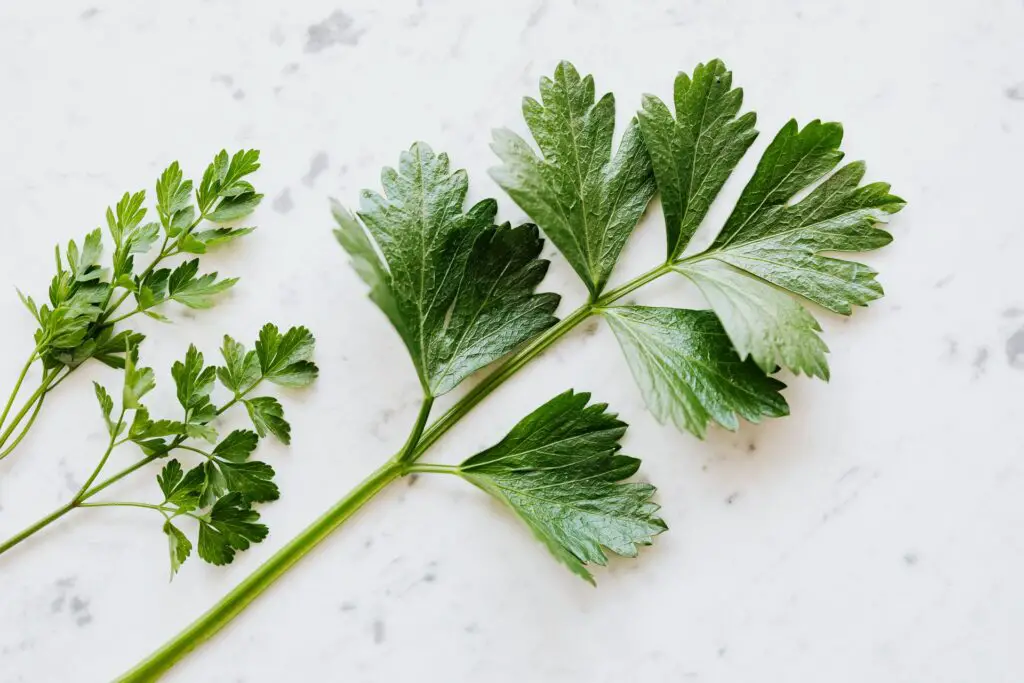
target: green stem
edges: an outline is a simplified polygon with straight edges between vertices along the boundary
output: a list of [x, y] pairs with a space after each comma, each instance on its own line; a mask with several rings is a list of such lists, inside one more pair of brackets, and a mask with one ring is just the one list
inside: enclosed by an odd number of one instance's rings
[[162, 647], [116, 680], [121, 683], [135, 683], [155, 681], [192, 650], [218, 632], [265, 590], [379, 492], [404, 473], [403, 465], [394, 458], [389, 460], [296, 537], [277, 552], [212, 608]]
[[38, 357], [38, 348], [35, 348], [21, 370], [7, 402], [0, 416], [0, 428], [4, 424], [12, 407], [18, 393], [28, 372], [32, 365]]
[[84, 493], [78, 495], [65, 505], [60, 507], [1, 544], [0, 545], [0, 556], [4, 553], [62, 517], [75, 508], [84, 506], [84, 502], [121, 479], [157, 459], [154, 455], [140, 460]]
[[111, 432], [107, 448], [92, 473], [75, 495], [73, 500], [81, 501], [83, 496], [89, 489], [101, 472], [114, 448], [116, 444], [116, 438], [119, 433], [124, 421], [125, 409], [122, 407], [119, 417], [114, 427]]
[[[0, 545], [0, 555], [24, 540], [33, 535], [77, 507], [85, 507], [84, 502], [118, 481], [165, 455], [165, 453], [145, 457], [102, 482], [92, 488], [88, 488], [95, 480], [105, 464], [112, 448], [124, 442], [116, 440], [102, 458], [98, 467], [86, 483], [69, 503], [57, 509]], [[179, 436], [170, 445], [167, 452], [179, 447], [191, 450], [198, 450], [182, 445], [185, 437]], [[219, 415], [241, 398], [237, 397], [217, 411]], [[252, 390], [260, 382], [257, 382], [242, 394]], [[67, 372], [54, 386], [63, 380]], [[123, 414], [119, 421], [123, 419]]]
[[423, 434], [426, 423], [434, 401], [433, 397], [427, 396], [422, 403], [412, 430], [408, 438], [397, 456], [399, 462], [407, 462], [412, 458]]
[[73, 501], [57, 509], [7, 540], [0, 544], [0, 556], [4, 553], [41, 530], [66, 514], [76, 507], [76, 502]]
[[[50, 388], [51, 384], [60, 370], [54, 369], [45, 373], [39, 386], [28, 399], [0, 436], [0, 446], [5, 445], [13, 432], [33, 407], [38, 412], [37, 402], [41, 403], [41, 399]], [[0, 454], [0, 460], [7, 456], [11, 449], [9, 449]], [[21, 437], [17, 440], [20, 441]]]
[[161, 505], [152, 504], [137, 502], [126, 502], [117, 501], [113, 502], [85, 503], [79, 503], [77, 507], [88, 508], [117, 507], [128, 507], [150, 509], [164, 512], [173, 511]]
[[424, 463], [413, 463], [407, 466], [408, 473], [432, 473], [455, 474], [459, 474], [461, 471], [460, 467], [455, 465], [432, 464]]
[[429, 395], [424, 401], [409, 439], [400, 451], [257, 569], [211, 609], [131, 670], [117, 679], [115, 683], [139, 683], [155, 681], [196, 647], [216, 634], [291, 567], [344, 522], [356, 511], [394, 480], [413, 471], [451, 473], [450, 466], [415, 464], [424, 452], [475, 406], [530, 361], [594, 313], [640, 287], [671, 271], [673, 264], [663, 264], [574, 311], [511, 356], [496, 370], [484, 379], [427, 429], [425, 427], [433, 401]]

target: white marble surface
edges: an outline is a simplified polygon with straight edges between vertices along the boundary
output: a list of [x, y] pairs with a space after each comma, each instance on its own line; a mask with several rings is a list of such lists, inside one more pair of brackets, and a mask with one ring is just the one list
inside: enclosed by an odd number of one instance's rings
[[[636, 561], [614, 561], [593, 590], [553, 562], [521, 526], [468, 485], [432, 477], [395, 486], [304, 561], [233, 624], [166, 677], [171, 681], [488, 681], [648, 681], [1007, 682], [1024, 680], [1024, 421], [1024, 284], [1020, 277], [1024, 225], [1019, 208], [1024, 171], [1024, 6], [1018, 1], [555, 2], [200, 2], [67, 1], [0, 5], [0, 205], [3, 209], [0, 386], [8, 387], [29, 346], [32, 327], [12, 287], [41, 293], [49, 280], [52, 243], [84, 234], [124, 189], [148, 187], [163, 165], [176, 157], [195, 174], [217, 148], [255, 145], [265, 156], [257, 183], [269, 197], [256, 216], [259, 232], [212, 263], [244, 281], [219, 307], [164, 327], [148, 320], [144, 360], [163, 372], [192, 339], [213, 355], [224, 332], [250, 339], [264, 320], [308, 324], [319, 337], [320, 384], [287, 403], [296, 436], [291, 449], [266, 446], [285, 496], [263, 510], [273, 535], [225, 571], [191, 560], [170, 585], [160, 524], [144, 511], [91, 511], [73, 517], [0, 560], [0, 683], [105, 681], [129, 666], [198, 615], [402, 443], [415, 411], [417, 383], [399, 340], [370, 301], [329, 234], [328, 195], [351, 202], [413, 139], [425, 139], [470, 171], [473, 196], [491, 196], [489, 130], [505, 124], [522, 130], [518, 103], [561, 58], [569, 58], [619, 98], [620, 126], [645, 91], [667, 96], [674, 73], [717, 55], [725, 59], [759, 117], [758, 153], [788, 117], [843, 120], [849, 157], [867, 159], [871, 178], [888, 180], [911, 205], [893, 221], [894, 245], [864, 259], [881, 270], [888, 297], [848, 321], [822, 314], [833, 370], [832, 384], [797, 379], [786, 392], [793, 417], [697, 441], [649, 417], [608, 329], [580, 329], [494, 395], [435, 449], [434, 460], [451, 462], [494, 440], [531, 408], [567, 387], [593, 391], [632, 423], [626, 451], [644, 458], [643, 475], [657, 484], [671, 530]], [[89, 382], [113, 373], [91, 365], [61, 387], [20, 452], [0, 465], [0, 537], [66, 500], [94, 463], [104, 437]], [[661, 217], [653, 211], [633, 238], [615, 279], [641, 272], [662, 252]], [[564, 313], [584, 295], [568, 267], [557, 259], [545, 287], [565, 294]], [[643, 293], [645, 303], [696, 301], [679, 282]], [[121, 498], [153, 496], [152, 472], [115, 489]], [[502, 216], [515, 221], [522, 214], [501, 195]], [[173, 401], [165, 374], [157, 403]], [[722, 196], [727, 204], [742, 187], [733, 181]], [[744, 179], [755, 165], [752, 153], [737, 174]]]

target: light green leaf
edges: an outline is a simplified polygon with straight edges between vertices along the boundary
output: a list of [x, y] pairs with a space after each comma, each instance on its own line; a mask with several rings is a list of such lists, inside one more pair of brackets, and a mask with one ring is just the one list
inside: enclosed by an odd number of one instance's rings
[[218, 228], [200, 231], [193, 233], [192, 237], [204, 246], [204, 250], [218, 247], [224, 244], [228, 243], [253, 232], [256, 228], [252, 227], [238, 228], [223, 228]]
[[169, 548], [171, 567], [171, 574], [172, 578], [191, 554], [192, 544], [182, 531], [172, 524], [170, 520], [166, 520], [163, 526], [163, 531], [168, 537]]
[[94, 381], [94, 391], [101, 408], [102, 413], [109, 433], [112, 433], [114, 429], [114, 424], [111, 419], [113, 407], [113, 401], [109, 394], [103, 386]]
[[731, 89], [732, 75], [718, 59], [696, 66], [692, 77], [681, 71], [676, 77], [674, 91], [675, 119], [663, 101], [651, 95], [644, 95], [639, 123], [645, 145], [651, 157], [664, 212], [668, 241], [668, 256], [670, 261], [681, 254], [700, 225], [725, 182], [756, 137], [756, 114], [748, 113], [736, 118], [742, 104], [743, 93], [739, 88]]
[[470, 373], [496, 360], [556, 321], [552, 314], [559, 300], [553, 295], [532, 294], [547, 269], [546, 261], [537, 260], [542, 244], [534, 227], [493, 226], [497, 203], [485, 199], [462, 214], [469, 183], [464, 171], [450, 172], [447, 155], [435, 153], [424, 143], [417, 143], [401, 156], [399, 170], [385, 169], [381, 177], [386, 196], [364, 191], [360, 216], [386, 259], [388, 272], [346, 214], [341, 216], [341, 242], [350, 251], [362, 276], [370, 283], [374, 297], [395, 324], [410, 352], [424, 389], [433, 396], [448, 392]]
[[615, 333], [649, 409], [661, 423], [671, 419], [679, 429], [689, 431], [701, 439], [705, 436], [707, 424], [712, 420], [731, 431], [739, 426], [738, 416], [755, 423], [763, 417], [780, 417], [788, 414], [788, 406], [779, 392], [785, 385], [763, 373], [751, 359], [741, 360], [715, 314], [708, 311], [630, 306], [604, 309], [602, 313]]
[[203, 275], [197, 277], [198, 265], [198, 259], [193, 259], [182, 264], [171, 273], [167, 282], [167, 297], [194, 309], [204, 309], [212, 306], [214, 297], [230, 288], [237, 282], [239, 278], [226, 278], [218, 281], [216, 272]]
[[619, 454], [619, 441], [628, 426], [606, 411], [605, 403], [588, 406], [589, 394], [566, 392], [549, 401], [518, 423], [500, 443], [464, 461], [459, 467], [460, 475], [511, 507], [555, 556], [579, 576], [594, 583], [586, 564], [606, 565], [605, 548], [623, 556], [636, 557], [638, 545], [651, 545], [653, 537], [666, 529], [664, 522], [655, 515], [659, 507], [650, 500], [656, 490], [649, 484], [621, 482], [636, 473], [641, 461]]
[[216, 209], [207, 216], [209, 220], [219, 223], [234, 221], [243, 218], [251, 213], [261, 202], [264, 195], [251, 192], [246, 192], [235, 196], [229, 196], [221, 200]]
[[829, 369], [825, 355], [829, 349], [817, 334], [821, 329], [816, 320], [794, 299], [774, 286], [749, 276], [729, 265], [712, 258], [678, 269], [697, 285], [720, 319], [738, 353], [743, 359], [750, 355], [764, 372], [773, 374], [779, 364], [797, 373], [803, 372], [810, 376], [828, 379]]
[[542, 103], [525, 97], [523, 115], [544, 158], [538, 157], [525, 140], [507, 129], [495, 131], [492, 148], [503, 163], [489, 172], [494, 179], [557, 246], [596, 298], [605, 286], [624, 245], [656, 190], [652, 168], [635, 118], [628, 125], [613, 159], [612, 150], [616, 103], [610, 92], [595, 103], [595, 85], [592, 76], [582, 78], [569, 62], [561, 62], [556, 69], [554, 79], [542, 78], [540, 85]]
[[338, 241], [350, 256], [352, 266], [361, 279], [369, 286], [369, 297], [384, 313], [403, 339], [407, 339], [411, 332], [407, 330], [395, 296], [391, 289], [391, 279], [386, 266], [363, 226], [354, 215], [338, 202], [332, 200], [332, 212], [339, 227], [333, 231]]
[[125, 370], [122, 404], [125, 409], [136, 409], [141, 406], [140, 399], [155, 387], [155, 377], [151, 368], [136, 368], [131, 352], [124, 356]]

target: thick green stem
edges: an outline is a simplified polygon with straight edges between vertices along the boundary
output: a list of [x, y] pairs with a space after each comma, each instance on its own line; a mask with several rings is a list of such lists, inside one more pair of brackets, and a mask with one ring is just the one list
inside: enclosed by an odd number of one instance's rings
[[394, 457], [372, 474], [290, 542], [277, 552], [212, 608], [162, 647], [117, 680], [122, 683], [137, 683], [155, 681], [188, 653], [220, 630], [291, 567], [386, 486], [404, 473], [403, 465]]
[[155, 681], [195, 648], [218, 632], [294, 564], [344, 522], [356, 511], [395, 479], [414, 471], [450, 473], [458, 469], [450, 466], [414, 464], [424, 453], [468, 412], [530, 361], [601, 308], [609, 305], [640, 287], [671, 271], [671, 264], [664, 264], [575, 310], [510, 357], [496, 370], [484, 379], [427, 429], [424, 428], [434, 399], [429, 397], [424, 401], [411, 434], [402, 450], [276, 553], [211, 609], [131, 670], [118, 679], [116, 683], [138, 683]]

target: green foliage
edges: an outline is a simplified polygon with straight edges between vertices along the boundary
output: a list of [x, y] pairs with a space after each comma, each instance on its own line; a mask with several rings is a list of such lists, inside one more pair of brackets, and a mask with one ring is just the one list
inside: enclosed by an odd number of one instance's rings
[[710, 420], [732, 430], [739, 428], [738, 415], [751, 422], [758, 422], [763, 417], [777, 417], [789, 414], [788, 406], [779, 392], [785, 385], [763, 373], [752, 360], [740, 360], [715, 314], [709, 311], [629, 306], [604, 309], [603, 314], [617, 337], [649, 409], [661, 423], [671, 419], [677, 426], [703, 439]]
[[[90, 358], [96, 358], [113, 367], [123, 367], [123, 357], [141, 341], [143, 336], [129, 331], [114, 332], [115, 323], [140, 313], [166, 321], [163, 315], [151, 309], [170, 299], [191, 308], [208, 308], [216, 295], [231, 287], [237, 279], [217, 280], [216, 273], [199, 275], [197, 258], [172, 270], [156, 266], [181, 253], [198, 253], [251, 232], [252, 228], [215, 227], [197, 231], [202, 221], [222, 222], [243, 217], [257, 206], [261, 197], [244, 178], [259, 168], [258, 150], [238, 151], [229, 161], [226, 152], [221, 152], [209, 166], [194, 205], [192, 182], [184, 179], [177, 161], [164, 170], [156, 184], [156, 221], [147, 223], [146, 192], [125, 193], [115, 206], [106, 210], [106, 228], [113, 244], [109, 268], [100, 264], [104, 249], [101, 229], [88, 233], [80, 245], [72, 240], [63, 252], [56, 250], [56, 273], [51, 282], [47, 303], [40, 305], [31, 297], [19, 294], [39, 326], [34, 337], [45, 367], [73, 369]], [[151, 253], [156, 245], [159, 249], [149, 266], [137, 268], [136, 258]], [[118, 309], [129, 296], [135, 298], [136, 310], [120, 315]]]
[[623, 556], [636, 557], [638, 545], [651, 545], [653, 537], [666, 529], [664, 522], [655, 516], [659, 506], [650, 501], [656, 489], [648, 484], [621, 482], [636, 473], [641, 461], [618, 453], [627, 425], [606, 411], [606, 403], [587, 406], [590, 394], [568, 391], [550, 400], [518, 423], [501, 442], [461, 463], [458, 474], [509, 506], [560, 561], [585, 580], [594, 582], [585, 564], [607, 564], [605, 548]]
[[644, 148], [636, 119], [630, 121], [613, 158], [612, 147], [615, 118], [615, 98], [610, 92], [595, 103], [595, 85], [592, 76], [581, 77], [571, 64], [563, 61], [556, 69], [554, 79], [541, 79], [541, 103], [527, 96], [523, 103], [523, 114], [542, 155], [540, 159], [522, 138], [506, 129], [496, 131], [492, 147], [503, 164], [490, 172], [493, 178], [528, 215], [539, 224], [584, 281], [594, 298], [602, 292], [622, 249], [656, 190], [649, 157]]
[[384, 259], [378, 254], [359, 221], [341, 207], [335, 207], [340, 244], [350, 253], [358, 273], [371, 288], [371, 296], [395, 326], [407, 346], [425, 391], [432, 396], [443, 395], [473, 372], [494, 361], [555, 322], [553, 315], [558, 296], [532, 293], [546, 272], [548, 262], [538, 259], [542, 243], [534, 226], [495, 226], [496, 202], [487, 198], [462, 213], [469, 182], [464, 171], [450, 172], [447, 154], [435, 154], [429, 146], [418, 143], [400, 157], [399, 169], [385, 169], [381, 176], [385, 195], [364, 191], [360, 217]]

